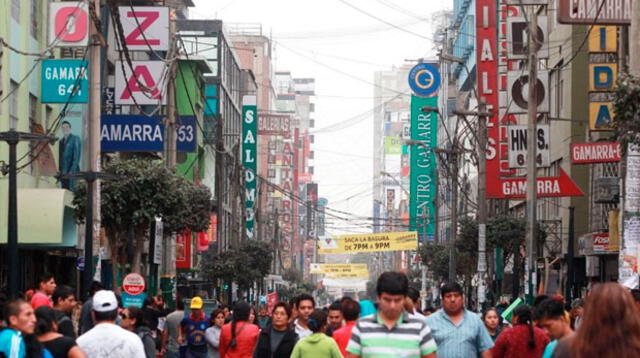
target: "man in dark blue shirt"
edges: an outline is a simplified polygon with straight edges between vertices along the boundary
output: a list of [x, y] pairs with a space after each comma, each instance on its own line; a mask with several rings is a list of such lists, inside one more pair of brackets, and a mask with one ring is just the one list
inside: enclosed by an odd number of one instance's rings
[[200, 297], [196, 296], [192, 298], [190, 305], [191, 314], [183, 319], [180, 324], [178, 343], [181, 344], [186, 341], [187, 345], [186, 358], [206, 358], [207, 352], [207, 348], [205, 338], [205, 330], [211, 326], [208, 318], [203, 311], [203, 301]]

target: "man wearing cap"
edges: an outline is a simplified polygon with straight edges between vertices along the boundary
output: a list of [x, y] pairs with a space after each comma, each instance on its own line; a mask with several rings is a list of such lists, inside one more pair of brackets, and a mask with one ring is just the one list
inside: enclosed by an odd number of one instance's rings
[[79, 337], [76, 342], [89, 358], [133, 358], [146, 357], [141, 339], [134, 333], [128, 331], [115, 324], [118, 312], [118, 303], [115, 295], [113, 291], [105, 290], [100, 290], [95, 293], [92, 300], [92, 314], [95, 325], [94, 327]]
[[192, 298], [190, 305], [191, 314], [183, 319], [180, 324], [178, 343], [182, 344], [186, 341], [187, 345], [186, 354], [186, 358], [206, 358], [207, 354], [207, 349], [205, 337], [205, 330], [210, 327], [209, 318], [203, 313], [203, 301], [201, 297], [196, 296]]

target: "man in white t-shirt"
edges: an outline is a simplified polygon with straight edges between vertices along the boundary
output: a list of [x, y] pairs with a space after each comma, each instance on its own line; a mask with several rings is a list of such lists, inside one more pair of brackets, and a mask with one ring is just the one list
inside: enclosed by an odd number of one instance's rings
[[126, 330], [115, 324], [118, 312], [118, 303], [115, 295], [112, 291], [102, 290], [95, 293], [93, 297], [92, 310], [92, 314], [95, 322], [95, 326], [77, 339], [77, 343], [82, 350], [87, 354], [88, 358], [137, 358], [146, 357], [141, 339], [135, 334]]

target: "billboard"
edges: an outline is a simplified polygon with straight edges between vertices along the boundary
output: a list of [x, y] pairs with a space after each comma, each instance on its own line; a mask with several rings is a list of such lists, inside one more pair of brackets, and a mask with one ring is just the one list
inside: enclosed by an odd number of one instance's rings
[[[58, 140], [58, 169], [61, 175], [75, 173], [80, 171], [83, 166], [83, 131], [85, 116], [88, 112], [86, 104], [70, 104], [67, 108], [66, 113], [56, 136]], [[61, 188], [74, 191], [77, 181], [74, 179], [60, 179]]]
[[[410, 163], [410, 230], [417, 230], [421, 239], [425, 237], [433, 237], [435, 230], [435, 220], [436, 210], [434, 200], [436, 196], [436, 183], [437, 173], [435, 152], [427, 151], [423, 146], [415, 145], [411, 147]], [[423, 98], [412, 95], [411, 100], [411, 139], [422, 142], [428, 149], [437, 147], [438, 116], [436, 112], [422, 113], [421, 108], [425, 106], [437, 106], [438, 100], [437, 96], [427, 98]]]
[[244, 172], [245, 204], [245, 224], [246, 238], [250, 239], [254, 239], [255, 219], [255, 212], [254, 208], [256, 200], [257, 180], [257, 140], [258, 136], [257, 129], [257, 99], [255, 95], [243, 96], [242, 103], [243, 120], [242, 125], [242, 163]]
[[318, 254], [332, 254], [347, 253], [351, 254], [363, 252], [399, 251], [410, 250], [416, 250], [418, 246], [418, 236], [416, 231], [409, 232], [394, 232], [370, 234], [362, 234], [342, 235], [332, 238], [318, 240]]

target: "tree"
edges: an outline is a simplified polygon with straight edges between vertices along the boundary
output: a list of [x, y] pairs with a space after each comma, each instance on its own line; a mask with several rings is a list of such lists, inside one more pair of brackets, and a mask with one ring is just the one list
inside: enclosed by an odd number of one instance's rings
[[[117, 176], [116, 180], [101, 181], [101, 222], [106, 232], [113, 265], [114, 287], [118, 269], [122, 270], [125, 266], [130, 265], [133, 272], [141, 272], [141, 253], [149, 232], [150, 224], [156, 216], [162, 218], [166, 233], [177, 232], [188, 229], [195, 231], [205, 231], [209, 225], [211, 193], [207, 187], [195, 184], [177, 175], [160, 161], [137, 158], [125, 160], [114, 160], [105, 164], [103, 171]], [[85, 218], [87, 194], [85, 185], [80, 185], [76, 191], [73, 201], [77, 220], [82, 223]]]
[[614, 106], [615, 120], [613, 123], [617, 139], [621, 144], [622, 152], [626, 151], [627, 143], [640, 144], [640, 136], [637, 135], [640, 133], [640, 107], [637, 100], [640, 96], [640, 78], [629, 74], [620, 74], [614, 93]]

